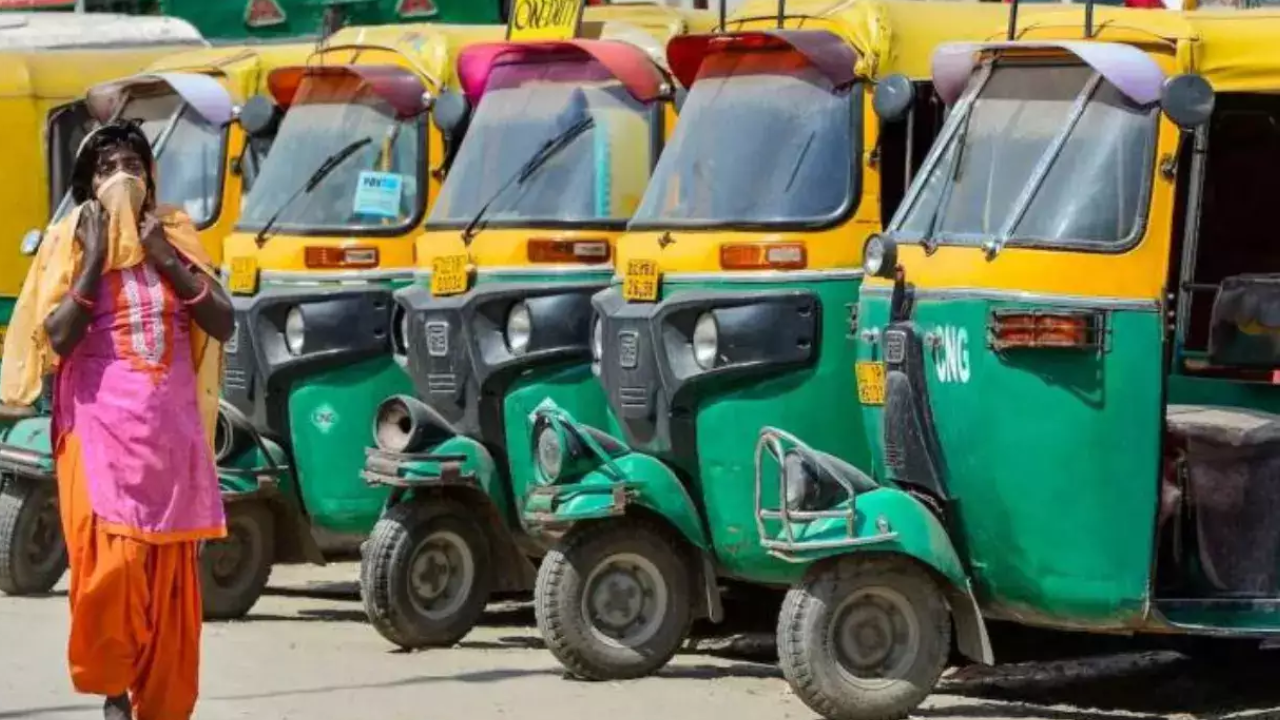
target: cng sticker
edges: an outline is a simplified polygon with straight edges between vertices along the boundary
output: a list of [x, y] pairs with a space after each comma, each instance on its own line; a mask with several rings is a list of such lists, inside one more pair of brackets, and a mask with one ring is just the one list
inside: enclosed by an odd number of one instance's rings
[[249, 0], [245, 7], [244, 21], [247, 26], [253, 28], [269, 27], [286, 23], [287, 17], [282, 7], [274, 0]]
[[314, 410], [311, 417], [313, 425], [322, 433], [328, 434], [339, 421], [339, 417], [335, 409], [328, 405], [324, 405]]
[[962, 327], [944, 326], [935, 329], [934, 351], [933, 355], [937, 376], [940, 382], [966, 384], [970, 381], [970, 370], [969, 341], [967, 330]]
[[421, 18], [432, 17], [438, 14], [438, 9], [433, 0], [400, 0], [397, 9], [397, 14], [403, 18]]

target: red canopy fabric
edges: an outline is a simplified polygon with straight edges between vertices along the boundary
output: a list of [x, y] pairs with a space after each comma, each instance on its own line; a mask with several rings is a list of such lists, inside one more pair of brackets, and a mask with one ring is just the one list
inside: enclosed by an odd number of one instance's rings
[[457, 72], [462, 89], [474, 106], [484, 93], [493, 69], [504, 62], [514, 62], [549, 55], [577, 53], [601, 64], [640, 102], [649, 102], [661, 96], [664, 82], [663, 74], [644, 51], [629, 43], [610, 40], [570, 40], [550, 42], [512, 42], [488, 43], [471, 46], [461, 51], [457, 63]]

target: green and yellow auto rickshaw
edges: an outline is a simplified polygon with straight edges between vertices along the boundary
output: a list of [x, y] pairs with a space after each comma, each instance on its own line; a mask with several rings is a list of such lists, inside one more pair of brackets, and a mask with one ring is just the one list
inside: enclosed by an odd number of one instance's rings
[[1003, 8], [976, 3], [868, 2], [749, 3], [717, 34], [676, 38], [668, 46], [668, 60], [677, 77], [691, 86], [680, 124], [617, 251], [618, 282], [593, 298], [593, 358], [607, 404], [587, 416], [537, 392], [513, 392], [506, 406], [507, 417], [525, 418], [526, 460], [536, 466], [533, 483], [517, 487], [522, 519], [543, 537], [559, 539], [542, 564], [534, 600], [541, 632], [553, 654], [575, 675], [601, 679], [636, 677], [660, 668], [676, 652], [695, 616], [721, 617], [721, 582], [785, 587], [800, 579], [804, 568], [771, 556], [758, 545], [752, 477], [755, 440], [763, 423], [794, 424], [840, 445], [851, 463], [868, 460], [860, 415], [829, 415], [816, 410], [854, 390], [850, 313], [861, 285], [860, 245], [895, 208], [940, 123], [942, 108], [929, 88], [928, 59], [933, 48], [947, 39], [981, 40], [998, 31]]
[[388, 492], [368, 487], [360, 475], [375, 410], [385, 397], [411, 391], [410, 381], [392, 355], [392, 291], [411, 281], [415, 238], [438, 192], [446, 163], [458, 138], [445, 136], [427, 119], [437, 98], [454, 83], [454, 59], [463, 46], [502, 37], [502, 26], [420, 25], [345, 28], [327, 39], [305, 65], [275, 69], [268, 78], [271, 99], [285, 111], [275, 142], [224, 250], [224, 271], [236, 311], [237, 331], [225, 348], [225, 370], [215, 452], [227, 515], [229, 538], [210, 544], [203, 557], [211, 569], [202, 588], [207, 617], [230, 618], [245, 615], [260, 596], [275, 562], [324, 562], [327, 553], [355, 551], [377, 520]]
[[758, 446], [759, 547], [806, 570], [788, 596], [777, 628], [781, 666], [799, 697], [826, 718], [902, 718], [932, 691], [955, 640], [971, 657], [991, 662], [985, 619], [1090, 632], [1167, 635], [1172, 640], [1217, 636], [1246, 644], [1280, 633], [1280, 513], [1276, 512], [1280, 426], [1274, 306], [1280, 270], [1265, 231], [1275, 205], [1264, 180], [1280, 158], [1280, 14], [1274, 11], [1176, 12], [1098, 8], [1037, 15], [1000, 42], [943, 46], [933, 60], [935, 90], [955, 106], [896, 216], [864, 249], [867, 276], [856, 315], [858, 393], [832, 400], [835, 414], [862, 412], [879, 459], [858, 467], [838, 460], [843, 443], [766, 420]]
[[469, 47], [457, 59], [462, 87], [475, 115], [417, 249], [421, 281], [397, 294], [401, 316], [399, 344], [417, 393], [389, 399], [381, 408], [364, 474], [371, 483], [392, 488], [387, 508], [363, 554], [362, 593], [370, 621], [383, 636], [404, 647], [449, 646], [471, 630], [492, 592], [532, 591], [537, 572], [528, 559], [544, 552], [523, 530], [512, 490], [532, 485], [525, 414], [504, 415], [505, 398], [516, 391], [554, 397], [560, 405], [587, 413], [604, 411], [604, 400], [590, 368], [590, 297], [610, 282], [614, 242], [638, 205], [659, 154], [674, 125], [675, 84], [662, 64], [665, 41], [674, 36], [712, 29], [715, 15], [648, 5], [586, 8], [576, 34], [571, 25], [562, 40], [512, 40]]

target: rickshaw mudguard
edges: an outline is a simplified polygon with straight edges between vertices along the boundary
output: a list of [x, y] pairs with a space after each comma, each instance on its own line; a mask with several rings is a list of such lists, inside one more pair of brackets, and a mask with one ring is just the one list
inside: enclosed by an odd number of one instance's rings
[[258, 501], [265, 502], [277, 518], [277, 546], [284, 548], [281, 559], [300, 559], [313, 564], [324, 564], [324, 556], [310, 529], [310, 523], [300, 503], [296, 479], [286, 450], [277, 443], [259, 435], [254, 442], [219, 462], [217, 469], [219, 487], [224, 504]]
[[909, 557], [933, 571], [951, 607], [956, 626], [958, 648], [964, 655], [980, 662], [991, 664], [993, 656], [983, 620], [967, 573], [944, 526], [934, 513], [905, 492], [890, 486], [858, 494], [854, 500], [841, 503], [836, 510], [848, 510], [852, 501], [852, 523], [845, 517], [828, 517], [793, 526], [793, 539], [775, 535], [774, 541], [787, 541], [788, 548], [773, 551], [778, 555], [791, 561], [809, 564], [858, 553], [895, 554]]
[[40, 415], [16, 421], [10, 425], [0, 427], [0, 473], [15, 473], [27, 477], [45, 480], [54, 480], [54, 463], [52, 452], [51, 418], [47, 415]]
[[367, 453], [364, 477], [369, 484], [390, 487], [393, 491], [386, 504], [389, 508], [404, 499], [406, 493], [436, 488], [444, 489], [459, 485], [480, 489], [488, 497], [504, 520], [510, 525], [514, 520], [513, 504], [509, 486], [505, 481], [492, 454], [485, 445], [469, 437], [454, 435], [441, 442], [411, 454], [400, 454], [371, 449]]
[[531, 527], [572, 524], [581, 521], [623, 516], [632, 503], [658, 514], [699, 550], [710, 553], [711, 546], [696, 508], [683, 483], [665, 463], [646, 454], [632, 452], [612, 459], [610, 463], [596, 468], [571, 482], [545, 486], [532, 490], [525, 499], [522, 515], [524, 522]]

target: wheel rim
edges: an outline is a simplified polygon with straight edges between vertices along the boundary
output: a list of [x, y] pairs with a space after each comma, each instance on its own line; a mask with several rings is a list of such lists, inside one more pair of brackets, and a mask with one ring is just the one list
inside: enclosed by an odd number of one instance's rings
[[919, 621], [910, 602], [898, 591], [885, 587], [866, 587], [858, 590], [843, 601], [834, 612], [830, 629], [829, 646], [833, 649], [838, 669], [846, 681], [864, 688], [875, 689], [907, 676], [920, 651], [921, 633]]
[[427, 536], [415, 549], [411, 560], [408, 580], [411, 602], [422, 615], [432, 619], [446, 618], [454, 614], [465, 604], [471, 592], [476, 574], [474, 555], [468, 543], [459, 535], [450, 531], [437, 531]]
[[652, 639], [660, 629], [668, 608], [669, 596], [667, 583], [656, 566], [649, 559], [633, 554], [617, 554], [609, 557], [595, 567], [586, 580], [582, 611], [594, 636], [608, 645], [623, 647], [635, 647]]
[[215, 584], [222, 588], [233, 588], [243, 581], [251, 564], [250, 560], [256, 555], [254, 551], [254, 532], [242, 522], [229, 522], [227, 537], [209, 543], [204, 550], [211, 577]]
[[55, 497], [49, 495], [40, 499], [39, 504], [32, 515], [28, 533], [25, 538], [23, 555], [29, 567], [41, 574], [52, 571], [59, 561], [64, 550], [64, 541], [61, 530], [59, 513]]

